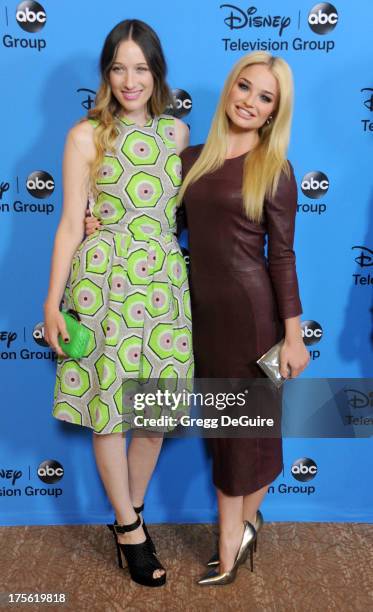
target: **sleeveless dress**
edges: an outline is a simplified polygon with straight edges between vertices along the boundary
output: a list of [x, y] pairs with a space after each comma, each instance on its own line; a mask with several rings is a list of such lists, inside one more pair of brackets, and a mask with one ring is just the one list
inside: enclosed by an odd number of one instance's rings
[[[181, 161], [175, 150], [174, 118], [164, 115], [150, 119], [142, 128], [126, 118], [117, 118], [118, 136], [115, 145], [115, 153], [105, 155], [97, 183], [98, 194], [91, 206], [91, 213], [100, 220], [104, 227], [84, 240], [73, 257], [70, 275], [61, 307], [77, 311], [81, 321], [90, 331], [90, 340], [86, 355], [80, 360], [58, 359], [53, 416], [62, 420], [92, 428], [98, 434], [122, 432], [135, 427], [133, 418], [140, 413], [135, 411], [131, 395], [138, 381], [161, 382], [165, 380], [190, 380], [193, 375], [190, 300], [186, 265], [176, 238], [176, 198], [181, 181]], [[151, 415], [161, 416], [161, 409], [154, 408]], [[164, 430], [160, 426], [147, 429]]]
[[[249, 220], [244, 211], [242, 199], [242, 183], [245, 154], [225, 161], [219, 169], [202, 177], [189, 187], [184, 196], [184, 212], [189, 233], [190, 271], [190, 282], [193, 324], [193, 345], [196, 362], [196, 375], [201, 378], [241, 379], [247, 380], [265, 377], [256, 363], [257, 359], [284, 336], [283, 320], [300, 315], [302, 310], [299, 294], [293, 246], [297, 200], [297, 189], [293, 171], [290, 165], [290, 176], [281, 175], [275, 196], [265, 199], [263, 221], [257, 224]], [[250, 494], [271, 483], [283, 469], [282, 442], [281, 437], [265, 438], [217, 438], [208, 439], [213, 461], [213, 479], [215, 486], [228, 495], [237, 496]], [[281, 409], [282, 393], [269, 384], [247, 396], [249, 416], [256, 416], [258, 407], [264, 406], [275, 419], [275, 423], [281, 423]], [[200, 145], [186, 148], [181, 155], [184, 176], [198, 159], [202, 149]]]

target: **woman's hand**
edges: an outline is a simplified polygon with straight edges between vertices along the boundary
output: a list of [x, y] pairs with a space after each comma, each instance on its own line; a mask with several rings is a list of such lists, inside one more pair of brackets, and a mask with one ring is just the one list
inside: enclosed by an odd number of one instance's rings
[[305, 346], [302, 338], [290, 341], [285, 338], [284, 343], [280, 351], [280, 373], [283, 378], [295, 378], [306, 368], [310, 360], [310, 356]]
[[69, 336], [66, 327], [65, 321], [61, 313], [58, 308], [51, 306], [46, 303], [44, 307], [44, 336], [46, 341], [57, 354], [62, 357], [68, 357], [61, 348], [58, 342], [58, 335], [61, 335], [65, 342], [69, 342]]
[[85, 232], [87, 236], [91, 235], [92, 234], [96, 231], [102, 228], [102, 226], [99, 220], [95, 217], [91, 215], [90, 214], [88, 210], [87, 210], [85, 218]]

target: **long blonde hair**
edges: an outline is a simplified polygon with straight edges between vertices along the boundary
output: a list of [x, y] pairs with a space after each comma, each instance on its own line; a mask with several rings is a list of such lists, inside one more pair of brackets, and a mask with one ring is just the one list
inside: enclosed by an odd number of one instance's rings
[[272, 56], [265, 52], [253, 52], [240, 59], [233, 68], [226, 81], [214, 116], [207, 140], [198, 159], [190, 169], [183, 182], [179, 195], [180, 200], [188, 187], [204, 175], [215, 171], [223, 165], [227, 154], [229, 122], [226, 112], [227, 100], [233, 86], [243, 69], [251, 65], [260, 64], [266, 65], [277, 80], [279, 88], [279, 100], [271, 122], [263, 125], [259, 130], [259, 141], [256, 147], [246, 155], [244, 163], [242, 192], [245, 212], [251, 221], [260, 222], [262, 218], [264, 201], [266, 196], [273, 196], [276, 192], [280, 176], [283, 171], [289, 176], [290, 170], [286, 157], [290, 134], [293, 100], [293, 83], [292, 74], [289, 66], [282, 58]]
[[90, 179], [92, 192], [97, 192], [96, 182], [106, 152], [113, 152], [117, 135], [116, 118], [122, 111], [122, 107], [112, 93], [109, 78], [110, 70], [115, 60], [118, 48], [121, 42], [132, 39], [142, 50], [154, 79], [154, 85], [152, 95], [148, 102], [148, 112], [151, 117], [160, 115], [172, 101], [172, 95], [166, 81], [167, 66], [160, 41], [154, 30], [141, 20], [133, 19], [122, 21], [113, 28], [106, 38], [101, 54], [100, 60], [101, 82], [95, 100], [95, 106], [88, 113], [88, 119], [93, 120], [95, 125], [94, 136], [94, 141], [96, 149], [96, 156], [90, 168]]

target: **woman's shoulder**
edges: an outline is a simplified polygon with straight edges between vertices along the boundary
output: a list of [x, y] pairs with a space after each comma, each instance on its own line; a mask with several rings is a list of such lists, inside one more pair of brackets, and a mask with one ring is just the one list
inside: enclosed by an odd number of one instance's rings
[[267, 210], [289, 210], [295, 206], [297, 202], [297, 185], [292, 164], [289, 160], [286, 160], [281, 170], [276, 189], [274, 194], [265, 196], [265, 206]]
[[295, 183], [295, 179], [294, 170], [293, 166], [289, 159], [286, 159], [284, 163], [280, 174], [279, 183], [285, 186], [293, 185]]
[[200, 154], [204, 145], [202, 144], [197, 144], [199, 145], [194, 145], [186, 147], [181, 153], [180, 156], [183, 161], [183, 162], [192, 161], [193, 164], [196, 161]]
[[73, 126], [69, 131], [67, 137], [67, 142], [72, 143], [90, 162], [95, 157], [94, 130], [94, 126], [90, 120], [84, 119]]
[[77, 143], [82, 144], [92, 142], [94, 134], [94, 130], [96, 126], [94, 122], [88, 119], [83, 119], [77, 123], [70, 129], [69, 134]]
[[286, 168], [286, 165], [290, 173], [290, 175], [294, 175], [294, 170], [293, 165], [289, 159], [286, 159], [285, 166]]
[[203, 148], [203, 143], [198, 145], [188, 146], [181, 152], [180, 156], [182, 163], [182, 172], [184, 178], [187, 173], [193, 165], [197, 160]]
[[278, 177], [278, 186], [277, 190], [291, 186], [295, 183], [295, 179], [293, 166], [289, 159], [285, 159], [279, 172]]
[[183, 151], [189, 142], [190, 133], [188, 125], [179, 119], [175, 117], [174, 119], [173, 117], [174, 125], [175, 139], [177, 151]]

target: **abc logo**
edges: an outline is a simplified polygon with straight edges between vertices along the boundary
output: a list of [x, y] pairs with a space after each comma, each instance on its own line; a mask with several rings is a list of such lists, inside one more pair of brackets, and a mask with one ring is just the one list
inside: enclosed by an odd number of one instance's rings
[[317, 321], [308, 320], [301, 323], [303, 341], [304, 341], [305, 345], [312, 345], [318, 343], [321, 339], [323, 335], [323, 331], [321, 326]]
[[185, 90], [179, 89], [172, 90], [173, 100], [174, 98], [173, 105], [168, 106], [166, 113], [173, 116], [177, 118], [181, 118], [187, 115], [191, 111], [192, 107], [192, 101], [191, 97]]
[[318, 471], [316, 463], [312, 459], [303, 457], [297, 460], [292, 464], [291, 472], [293, 477], [297, 480], [302, 482], [306, 482], [313, 479], [317, 474]]
[[34, 171], [29, 175], [27, 180], [26, 185], [28, 191], [32, 196], [36, 198], [41, 199], [45, 198], [49, 196], [53, 193], [55, 186], [53, 178], [50, 174], [44, 171]]
[[48, 484], [52, 484], [57, 482], [63, 478], [64, 474], [64, 470], [62, 465], [58, 461], [54, 460], [46, 460], [41, 463], [38, 468], [37, 473], [41, 481]]
[[327, 176], [323, 172], [319, 171], [313, 171], [308, 173], [304, 176], [302, 180], [301, 187], [303, 194], [309, 198], [314, 199], [318, 199], [324, 196], [327, 192], [329, 188], [329, 181]]
[[36, 325], [35, 326], [33, 330], [33, 338], [38, 345], [46, 347], [49, 346], [44, 337], [44, 322], [41, 322]]
[[308, 16], [308, 23], [312, 31], [318, 34], [323, 35], [327, 34], [335, 28], [338, 22], [338, 14], [336, 8], [332, 4], [323, 2], [319, 3], [312, 8]]
[[44, 27], [47, 17], [44, 9], [38, 2], [27, 0], [22, 2], [17, 6], [16, 15], [16, 19], [21, 28], [27, 32], [34, 33], [40, 30]]

